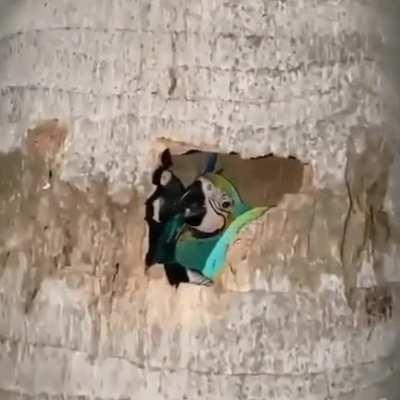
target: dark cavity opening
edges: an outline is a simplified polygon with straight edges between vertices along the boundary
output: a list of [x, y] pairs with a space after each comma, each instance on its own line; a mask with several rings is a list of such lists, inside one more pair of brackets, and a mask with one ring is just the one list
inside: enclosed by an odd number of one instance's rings
[[[288, 193], [298, 193], [301, 189], [303, 183], [304, 169], [305, 164], [292, 156], [285, 158], [269, 154], [265, 156], [249, 159], [242, 159], [238, 154], [233, 153], [229, 154], [218, 154], [216, 170], [233, 183], [239, 192], [242, 199], [253, 206], [277, 205], [284, 195]], [[154, 213], [153, 204], [156, 197], [161, 174], [165, 170], [170, 170], [181, 181], [185, 188], [196, 180], [204, 169], [209, 153], [191, 150], [181, 155], [172, 155], [167, 148], [161, 156], [161, 163], [153, 173], [152, 180], [155, 186], [154, 191], [146, 202], [146, 220], [149, 226], [149, 250], [146, 257], [146, 267], [149, 268], [152, 264], [152, 256], [159, 233], [159, 228], [152, 218]], [[183, 282], [189, 282], [185, 268], [179, 265], [164, 265], [165, 273], [170, 284], [176, 286]]]

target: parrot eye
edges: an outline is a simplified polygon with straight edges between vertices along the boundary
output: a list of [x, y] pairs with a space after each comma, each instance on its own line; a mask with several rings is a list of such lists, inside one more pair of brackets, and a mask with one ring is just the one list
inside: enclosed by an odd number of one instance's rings
[[229, 200], [224, 200], [221, 205], [222, 205], [223, 208], [226, 209], [230, 208], [232, 206], [232, 202]]

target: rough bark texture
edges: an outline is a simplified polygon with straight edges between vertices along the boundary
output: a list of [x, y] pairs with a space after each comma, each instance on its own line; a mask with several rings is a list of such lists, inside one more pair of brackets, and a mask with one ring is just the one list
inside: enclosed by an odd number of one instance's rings
[[[19, 0], [0, 3], [0, 206], [0, 399], [214, 399], [398, 400], [400, 393], [400, 269], [399, 265], [400, 161], [396, 127], [399, 110], [397, 81], [384, 69], [385, 47], [392, 49], [386, 19], [395, 12], [388, 2], [344, 0], [256, 1], [167, 0], [163, 1], [93, 0]], [[305, 179], [299, 193], [287, 194], [274, 210], [245, 230], [231, 251], [229, 267], [212, 289], [183, 285], [177, 290], [144, 273], [144, 256], [147, 250], [144, 202], [151, 189], [149, 176], [161, 150], [167, 145], [176, 151], [183, 147], [236, 152], [247, 158], [266, 154], [293, 155], [306, 164], [305, 175], [312, 169], [312, 183]]]

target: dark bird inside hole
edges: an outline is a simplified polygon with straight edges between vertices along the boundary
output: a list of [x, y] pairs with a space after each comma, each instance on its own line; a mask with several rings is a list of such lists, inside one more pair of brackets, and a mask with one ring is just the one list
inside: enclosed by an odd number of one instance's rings
[[[213, 282], [197, 271], [188, 269], [175, 261], [175, 247], [180, 234], [187, 228], [193, 228], [197, 233], [198, 237], [215, 234], [225, 226], [228, 210], [219, 210], [219, 204], [228, 204], [224, 199], [224, 195], [208, 180], [201, 177], [197, 179], [185, 190], [184, 186], [178, 177], [170, 170], [172, 162], [169, 154], [165, 153], [162, 156], [162, 165], [154, 172], [152, 181], [156, 188], [146, 203], [146, 219], [149, 225], [150, 245], [146, 260], [147, 268], [156, 263], [163, 264], [168, 281], [171, 285], [176, 286], [183, 282], [188, 282], [200, 285], [209, 285]], [[215, 169], [217, 158], [216, 154], [210, 154], [203, 172]]]
[[163, 231], [163, 225], [167, 220], [177, 213], [177, 204], [185, 190], [184, 186], [180, 180], [169, 170], [162, 166], [153, 173], [153, 184], [156, 186], [154, 191], [145, 203], [146, 213], [145, 218], [149, 226], [149, 232], [150, 248], [146, 258], [146, 265], [148, 267], [155, 263], [154, 256], [155, 246], [151, 245], [157, 243]]

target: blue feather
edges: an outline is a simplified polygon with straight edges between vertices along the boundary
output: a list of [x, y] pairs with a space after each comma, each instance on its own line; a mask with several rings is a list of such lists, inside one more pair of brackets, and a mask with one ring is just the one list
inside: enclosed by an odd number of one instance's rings
[[213, 173], [215, 171], [218, 157], [218, 154], [216, 153], [209, 153], [208, 155], [206, 165], [203, 174]]

